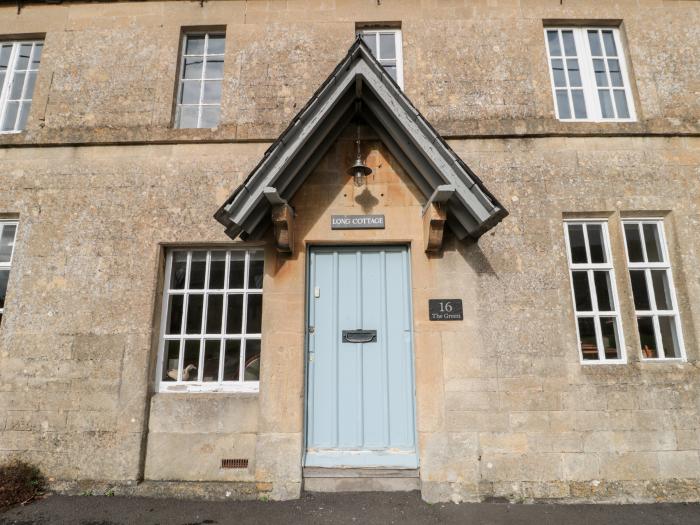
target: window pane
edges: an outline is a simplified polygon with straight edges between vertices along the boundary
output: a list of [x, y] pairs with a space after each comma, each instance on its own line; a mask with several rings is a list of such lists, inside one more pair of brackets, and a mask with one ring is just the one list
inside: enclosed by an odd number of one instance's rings
[[617, 87], [622, 87], [623, 85], [622, 77], [619, 63], [619, 59], [608, 59], [608, 65], [611, 81], [611, 85]]
[[670, 316], [659, 316], [659, 324], [664, 354], [666, 358], [677, 358], [681, 357], [680, 351], [680, 347], [676, 330], [676, 325], [674, 317]]
[[207, 54], [224, 54], [225, 48], [225, 35], [209, 35]]
[[653, 317], [638, 317], [637, 322], [642, 353], [643, 357], [648, 358], [658, 358], [658, 352], [654, 332], [653, 321]]
[[362, 36], [362, 40], [367, 44], [370, 50], [375, 57], [377, 56], [376, 39], [377, 39], [376, 33], [364, 33]]
[[245, 252], [240, 251], [231, 252], [230, 258], [229, 281], [229, 288], [234, 289], [243, 289], [244, 284]]
[[242, 327], [242, 320], [243, 298], [242, 294], [233, 294], [228, 296], [228, 301], [226, 319], [226, 334], [240, 334]]
[[566, 87], [566, 80], [564, 72], [563, 61], [562, 59], [552, 59], [551, 61], [552, 65], [553, 79], [556, 87]]
[[625, 224], [624, 228], [629, 262], [644, 262], [644, 258], [641, 243], [641, 237], [639, 231], [639, 226], [636, 224]]
[[9, 277], [9, 270], [0, 270], [0, 308], [4, 308], [6, 294]]
[[202, 109], [202, 113], [200, 125], [201, 128], [214, 128], [218, 126], [219, 122], [220, 106], [203, 106]]
[[6, 112], [2, 124], [2, 131], [11, 131], [15, 129], [15, 124], [19, 106], [19, 102], [8, 102], [6, 105]]
[[203, 57], [186, 57], [184, 63], [183, 78], [188, 79], [199, 79], [202, 77]]
[[12, 45], [4, 45], [0, 47], [0, 71], [8, 69], [9, 61], [12, 49]]
[[190, 289], [203, 289], [205, 284], [206, 264], [206, 252], [199, 251], [192, 252], [190, 271], [189, 286]]
[[203, 309], [203, 302], [204, 296], [199, 294], [193, 294], [188, 297], [186, 328], [186, 334], [201, 334]]
[[572, 271], [572, 277], [574, 292], [576, 310], [577, 312], [590, 311], [592, 310], [592, 304], [589, 285], [588, 272], [586, 271]]
[[618, 118], [630, 118], [625, 92], [622, 90], [614, 90], [613, 93], [617, 110]]
[[170, 289], [184, 289], [185, 285], [187, 258], [187, 253], [183, 251], [177, 251], [173, 253], [170, 285]]
[[225, 340], [225, 351], [224, 364], [223, 381], [238, 381], [240, 372], [240, 340]]
[[569, 104], [567, 92], [566, 90], [557, 90], [556, 93], [557, 105], [559, 114], [559, 118], [563, 119], [567, 119], [571, 118], [571, 114]]
[[36, 70], [39, 66], [41, 59], [43, 48], [43, 43], [38, 43], [34, 45], [32, 58], [31, 61], [31, 68]]
[[263, 285], [264, 255], [262, 251], [257, 250], [250, 252], [250, 261], [248, 287], [250, 289], [262, 289]]
[[594, 69], [596, 81], [597, 86], [602, 87], [608, 87], [607, 77], [605, 69], [604, 60], [600, 59], [594, 59], [593, 62]]
[[29, 61], [31, 55], [32, 43], [20, 45], [19, 51], [16, 62], [15, 69], [19, 70], [23, 70], [28, 69]]
[[569, 30], [561, 31], [564, 46], [565, 54], [568, 56], [576, 56], [576, 49], [573, 34], [573, 32]]
[[385, 65], [384, 68], [392, 79], [396, 81], [397, 81], [397, 67], [393, 65]]
[[185, 54], [189, 55], [196, 54], [202, 55], [204, 52], [204, 47], [205, 39], [204, 35], [188, 35], [186, 39]]
[[223, 301], [224, 296], [219, 294], [208, 296], [206, 334], [218, 334], [222, 333]]
[[6, 224], [4, 225], [0, 224], [0, 263], [9, 263], [11, 259], [14, 245], [14, 241], [16, 230], [16, 224]]
[[180, 334], [182, 329], [182, 319], [184, 296], [182, 295], [170, 295], [169, 300], [165, 334]]
[[178, 109], [177, 127], [182, 129], [193, 128], [197, 128], [198, 122], [199, 106], [183, 106]]
[[578, 62], [578, 59], [567, 59], [567, 66], [569, 81], [570, 86], [575, 87], [579, 87], [582, 85]]
[[587, 230], [590, 253], [592, 263], [607, 263], [604, 244], [602, 224], [587, 224]]
[[603, 30], [602, 33], [603, 40], [606, 53], [609, 56], [617, 56], [617, 51], [616, 46], [614, 41], [613, 32], [610, 30]]
[[261, 333], [262, 302], [262, 294], [248, 294], [248, 303], [246, 327], [246, 333], [251, 334], [257, 334]]
[[20, 112], [19, 119], [17, 123], [17, 130], [21, 130], [25, 129], [27, 119], [30, 111], [31, 105], [31, 101], [22, 102], [20, 106]]
[[619, 359], [621, 356], [618, 342], [617, 323], [615, 317], [601, 317], [600, 320], [601, 326], [601, 330], [605, 359]]
[[559, 39], [558, 31], [552, 30], [547, 30], [547, 39], [549, 47], [550, 56], [562, 56], [561, 49]]
[[197, 381], [198, 377], [200, 342], [199, 340], [186, 340], [185, 344], [182, 377], [182, 381]]
[[651, 276], [654, 292], [656, 307], [659, 310], [672, 310], [672, 305], [669, 284], [666, 270], [651, 270]]
[[395, 45], [396, 37], [394, 33], [380, 33], [380, 59], [396, 59], [396, 47]]
[[583, 225], [577, 224], [568, 224], [569, 241], [571, 254], [571, 259], [573, 263], [588, 263], [585, 245], [585, 241], [583, 231]]
[[574, 114], [576, 118], [587, 118], [587, 113], [585, 105], [585, 101], [583, 93], [583, 90], [572, 90], [572, 98], [574, 109]]
[[225, 266], [226, 252], [222, 251], [211, 251], [211, 257], [209, 283], [209, 289], [223, 289], [225, 286]]
[[597, 360], [598, 358], [597, 345], [595, 331], [595, 323], [593, 318], [578, 318], [579, 339], [580, 338], [582, 356], [584, 360]]
[[261, 340], [253, 340], [247, 339], [246, 344], [245, 360], [244, 379], [246, 381], [258, 381], [260, 374], [260, 358]]
[[[216, 80], [212, 81], [204, 81], [204, 91], [203, 95], [202, 102], [206, 104], [216, 104], [220, 103], [221, 99], [221, 80]], [[207, 125], [202, 127], [208, 127]]]
[[37, 73], [33, 71], [27, 73], [23, 97], [25, 99], [32, 99], [36, 81]]
[[205, 78], [210, 79], [223, 79], [223, 67], [224, 63], [222, 58], [208, 58], [207, 60], [205, 72]]
[[644, 270], [630, 270], [630, 276], [635, 306], [635, 310], [650, 310], [650, 302], [647, 287], [645, 272]]
[[12, 86], [9, 98], [13, 100], [18, 100], [22, 98], [23, 86], [24, 88], [25, 73], [21, 72], [13, 74]]
[[162, 379], [165, 381], [177, 381], [180, 344], [180, 340], [166, 340], [164, 348], [163, 375]]
[[218, 381], [219, 364], [221, 341], [219, 340], [207, 340], [205, 343], [205, 351], [203, 365], [203, 374], [202, 381], [207, 382], [214, 382]]
[[647, 224], [642, 225], [647, 256], [647, 262], [663, 262], [663, 251], [661, 245], [661, 241], [657, 224]]
[[199, 104], [200, 100], [201, 81], [197, 80], [187, 80], [182, 82], [182, 86], [180, 99], [179, 103], [184, 104]]
[[600, 42], [599, 32], [596, 30], [588, 30], [588, 37], [591, 51], [591, 55], [596, 56], [602, 55], [602, 50]]
[[609, 90], [599, 90], [599, 96], [601, 107], [601, 111], [602, 117], [607, 118], [615, 118], [614, 111], [612, 106], [612, 102]]
[[615, 305], [612, 293], [612, 288], [610, 280], [610, 271], [594, 271], [594, 279], [596, 292], [596, 296], [598, 304], [598, 310], [603, 311], [611, 311], [615, 310]]

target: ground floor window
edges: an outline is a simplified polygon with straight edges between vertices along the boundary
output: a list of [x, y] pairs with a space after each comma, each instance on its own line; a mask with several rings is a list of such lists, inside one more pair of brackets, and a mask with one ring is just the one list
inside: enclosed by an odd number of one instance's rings
[[613, 265], [610, 250], [607, 222], [598, 220], [593, 221], [566, 221], [565, 227], [570, 274], [577, 333], [581, 360], [586, 363], [605, 362], [625, 362], [624, 348]]
[[260, 365], [263, 273], [263, 249], [194, 249], [190, 250], [175, 249], [167, 251], [158, 378], [160, 391], [205, 391], [240, 390], [257, 391]]
[[624, 220], [623, 227], [629, 273], [636, 314], [636, 321], [643, 359], [683, 359], [682, 337], [677, 303], [669, 259], [661, 220]]

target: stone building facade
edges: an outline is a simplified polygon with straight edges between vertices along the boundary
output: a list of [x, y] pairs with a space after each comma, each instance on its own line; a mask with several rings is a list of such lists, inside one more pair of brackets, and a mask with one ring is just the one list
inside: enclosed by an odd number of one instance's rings
[[[696, 2], [663, 0], [600, 2], [589, 0], [210, 0], [122, 2], [25, 2], [0, 6], [1, 123], [6, 131], [0, 134], [0, 287], [6, 286], [0, 329], [0, 458], [21, 457], [39, 465], [58, 485], [166, 486], [176, 484], [189, 492], [223, 491], [239, 497], [295, 498], [304, 489], [419, 488], [425, 500], [538, 499], [597, 501], [700, 501], [700, 265], [700, 53], [700, 7]], [[376, 329], [377, 342], [341, 343], [366, 365], [336, 364], [332, 381], [322, 370], [325, 334], [334, 342], [342, 329]], [[333, 229], [332, 218], [336, 216], [385, 216], [383, 229]], [[378, 300], [354, 303], [361, 321], [336, 327], [354, 289]], [[360, 158], [373, 171], [357, 186], [347, 171], [355, 160], [357, 132], [361, 135]], [[462, 302], [462, 320], [430, 320], [447, 301]], [[337, 288], [320, 285], [325, 256]], [[224, 325], [210, 330], [205, 312], [222, 313]], [[330, 96], [353, 70], [355, 87]], [[347, 103], [347, 114], [324, 112], [325, 104]], [[383, 333], [403, 334], [402, 344], [388, 343]], [[342, 393], [345, 387], [360, 396], [360, 406]], [[345, 430], [359, 439], [342, 445]]]

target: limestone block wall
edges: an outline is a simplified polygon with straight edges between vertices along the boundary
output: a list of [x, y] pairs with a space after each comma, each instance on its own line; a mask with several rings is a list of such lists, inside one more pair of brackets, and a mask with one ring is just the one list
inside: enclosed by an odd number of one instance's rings
[[[30, 2], [18, 13], [15, 5], [0, 6], [0, 35], [45, 35], [45, 48], [26, 134], [0, 136], [0, 143], [77, 143], [164, 140], [274, 140], [333, 69], [353, 41], [357, 22], [389, 22], [402, 27], [405, 92], [441, 134], [453, 137], [561, 133], [583, 134], [699, 132], [700, 108], [696, 94], [698, 59], [692, 44], [700, 39], [700, 9], [695, 2], [654, 0], [617, 2], [540, 0], [420, 0], [375, 2], [328, 0], [248, 1], [209, 0], [205, 3], [172, 1], [75, 3], [48, 6]], [[603, 126], [589, 123], [560, 123], [555, 118], [543, 31], [543, 24], [558, 20], [566, 22], [621, 25], [639, 122]], [[171, 130], [181, 29], [194, 27], [225, 27], [227, 33], [221, 126], [214, 130]]]

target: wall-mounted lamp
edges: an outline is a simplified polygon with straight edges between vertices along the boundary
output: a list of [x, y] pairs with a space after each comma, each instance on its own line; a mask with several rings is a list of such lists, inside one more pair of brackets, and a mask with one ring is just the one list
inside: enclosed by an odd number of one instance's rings
[[357, 154], [354, 164], [346, 172], [353, 177], [355, 186], [360, 187], [365, 183], [365, 177], [372, 173], [372, 169], [364, 164], [361, 157], [360, 124], [358, 119], [357, 128], [357, 140], [356, 138]]

